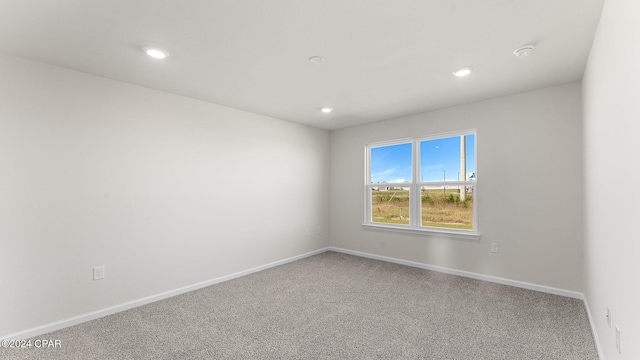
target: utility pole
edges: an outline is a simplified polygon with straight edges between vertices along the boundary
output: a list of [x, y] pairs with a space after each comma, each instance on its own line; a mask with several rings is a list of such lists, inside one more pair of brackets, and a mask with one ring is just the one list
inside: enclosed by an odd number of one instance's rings
[[[459, 181], [466, 181], [466, 139], [464, 134], [460, 138], [460, 166]], [[462, 185], [464, 186], [460, 186], [460, 200], [461, 202], [465, 201], [466, 197], [466, 186]]]

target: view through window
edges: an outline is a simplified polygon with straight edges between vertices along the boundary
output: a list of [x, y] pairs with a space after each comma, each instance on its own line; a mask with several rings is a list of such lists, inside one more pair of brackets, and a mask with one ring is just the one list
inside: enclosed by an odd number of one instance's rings
[[429, 137], [367, 145], [367, 214], [365, 222], [372, 225], [397, 226], [420, 230], [433, 229], [459, 231], [475, 231], [476, 187], [476, 134], [469, 131], [464, 133], [435, 137]]

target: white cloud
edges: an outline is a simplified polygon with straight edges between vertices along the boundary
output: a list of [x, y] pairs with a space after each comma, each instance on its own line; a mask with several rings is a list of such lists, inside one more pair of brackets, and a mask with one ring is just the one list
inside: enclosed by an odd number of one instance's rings
[[396, 172], [396, 168], [390, 168], [384, 170], [380, 172], [374, 173], [371, 174], [371, 181], [375, 183], [375, 182], [379, 182], [384, 181], [387, 177], [388, 176]]
[[386, 169], [380, 172], [373, 174], [372, 173], [372, 178], [377, 178], [392, 174], [396, 172], [396, 168], [389, 168], [391, 169]]

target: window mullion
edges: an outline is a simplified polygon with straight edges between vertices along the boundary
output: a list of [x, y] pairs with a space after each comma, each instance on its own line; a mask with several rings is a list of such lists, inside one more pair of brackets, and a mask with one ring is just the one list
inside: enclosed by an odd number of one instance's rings
[[420, 203], [420, 191], [418, 183], [419, 175], [420, 171], [419, 166], [420, 162], [419, 155], [420, 154], [419, 147], [419, 141], [413, 139], [413, 159], [412, 184], [410, 196], [410, 207], [411, 211], [410, 222], [410, 228], [418, 228], [421, 222]]

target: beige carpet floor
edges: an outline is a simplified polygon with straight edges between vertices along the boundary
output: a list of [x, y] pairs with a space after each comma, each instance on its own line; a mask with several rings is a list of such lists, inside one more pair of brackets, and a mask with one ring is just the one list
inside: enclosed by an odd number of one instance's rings
[[0, 359], [358, 359], [598, 359], [584, 304], [579, 300], [333, 252], [318, 255], [47, 334], [35, 339], [59, 339], [63, 347], [55, 349], [0, 349]]

